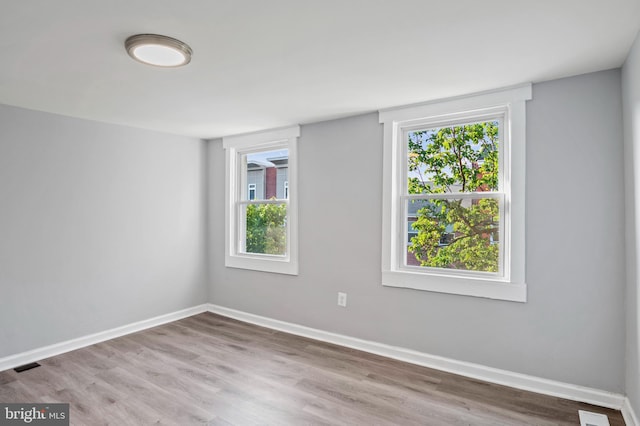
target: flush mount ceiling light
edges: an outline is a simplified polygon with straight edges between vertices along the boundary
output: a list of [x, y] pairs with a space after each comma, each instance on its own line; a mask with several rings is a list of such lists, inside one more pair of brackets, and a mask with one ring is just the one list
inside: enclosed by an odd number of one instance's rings
[[125, 42], [125, 46], [128, 53], [133, 59], [146, 64], [162, 67], [177, 67], [186, 65], [191, 61], [192, 49], [186, 44], [176, 39], [166, 36], [151, 34], [138, 34], [127, 38]]

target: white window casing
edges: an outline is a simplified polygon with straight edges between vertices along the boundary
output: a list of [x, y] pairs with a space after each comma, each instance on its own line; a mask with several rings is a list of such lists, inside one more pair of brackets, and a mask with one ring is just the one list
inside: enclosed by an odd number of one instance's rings
[[[300, 126], [294, 126], [261, 132], [223, 137], [223, 146], [225, 150], [226, 164], [225, 174], [226, 178], [225, 195], [225, 266], [235, 268], [293, 275], [298, 275], [298, 211], [297, 188], [297, 140], [300, 134]], [[246, 186], [243, 180], [243, 167], [240, 160], [242, 155], [254, 152], [288, 148], [288, 185], [289, 197], [285, 200], [277, 200], [282, 204], [287, 204], [286, 237], [286, 254], [282, 256], [246, 253], [242, 249], [241, 237], [243, 224], [240, 220], [239, 210], [241, 205], [246, 203], [242, 198], [242, 192]], [[267, 200], [261, 203], [271, 203]]]
[[[380, 111], [379, 120], [384, 126], [382, 263], [382, 285], [521, 302], [526, 302], [527, 289], [525, 282], [525, 177], [526, 101], [532, 98], [531, 84], [516, 87]], [[501, 209], [500, 239], [501, 253], [500, 272], [495, 274], [479, 273], [438, 268], [408, 267], [403, 260], [406, 253], [407, 235], [406, 202], [409, 197], [405, 194], [406, 182], [406, 154], [405, 140], [407, 129], [426, 128], [489, 119], [498, 119], [500, 123], [501, 142], [499, 146], [500, 192], [490, 196], [500, 199]], [[485, 197], [489, 195], [479, 193], [446, 193], [448, 198]]]

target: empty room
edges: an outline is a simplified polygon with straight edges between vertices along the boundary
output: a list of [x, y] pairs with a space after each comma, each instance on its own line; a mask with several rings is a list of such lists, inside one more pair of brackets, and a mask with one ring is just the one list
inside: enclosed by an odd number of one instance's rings
[[640, 426], [640, 0], [481, 1], [386, 0], [248, 0], [0, 1], [0, 393], [0, 425], [527, 425]]

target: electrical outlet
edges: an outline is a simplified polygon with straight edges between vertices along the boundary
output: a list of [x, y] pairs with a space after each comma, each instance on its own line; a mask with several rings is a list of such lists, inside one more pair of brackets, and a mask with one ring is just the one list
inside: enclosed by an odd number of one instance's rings
[[342, 292], [338, 292], [338, 305], [342, 307], [346, 307], [347, 305], [347, 294]]

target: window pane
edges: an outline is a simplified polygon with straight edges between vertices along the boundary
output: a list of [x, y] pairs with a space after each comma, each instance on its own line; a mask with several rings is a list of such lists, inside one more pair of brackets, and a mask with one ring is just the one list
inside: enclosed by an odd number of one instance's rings
[[498, 198], [461, 198], [419, 200], [407, 200], [407, 240], [406, 265], [473, 271], [492, 272], [499, 272], [500, 244], [500, 202]]
[[498, 191], [498, 169], [499, 122], [497, 120], [421, 130], [407, 132], [407, 194], [414, 194]]
[[244, 232], [241, 238], [245, 253], [277, 255], [286, 255], [287, 251], [287, 206], [284, 204], [255, 204], [241, 205], [241, 223], [245, 223]]
[[279, 149], [277, 150], [261, 151], [243, 155], [242, 160], [246, 166], [246, 184], [247, 192], [242, 195], [242, 200], [258, 200], [281, 199], [285, 198], [284, 182], [288, 180], [288, 149]]

